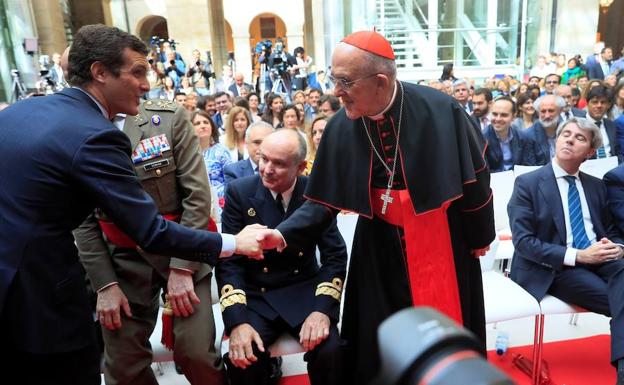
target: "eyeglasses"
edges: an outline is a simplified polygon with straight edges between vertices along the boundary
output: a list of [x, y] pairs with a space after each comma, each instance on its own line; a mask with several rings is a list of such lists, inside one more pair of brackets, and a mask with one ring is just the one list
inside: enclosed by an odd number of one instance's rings
[[349, 80], [345, 78], [339, 77], [337, 78], [332, 75], [328, 75], [329, 80], [333, 83], [335, 87], [338, 86], [342, 89], [344, 90], [348, 90], [357, 82], [361, 80], [366, 79], [377, 75], [380, 73], [374, 73], [359, 78], [354, 80]]

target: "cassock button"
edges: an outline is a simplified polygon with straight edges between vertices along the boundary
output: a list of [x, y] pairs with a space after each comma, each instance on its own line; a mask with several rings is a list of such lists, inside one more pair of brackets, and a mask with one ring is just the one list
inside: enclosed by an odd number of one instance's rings
[[160, 176], [162, 172], [160, 169], [157, 169], [155, 172], [157, 176]]
[[392, 163], [393, 162], [393, 158], [388, 157], [387, 159], [386, 157], [386, 162], [388, 163]]
[[259, 290], [263, 293], [267, 292], [266, 291], [266, 288], [263, 287]]
[[264, 267], [263, 270], [264, 273], [268, 273], [268, 271], [269, 271], [267, 267]]
[[392, 147], [392, 145], [385, 145], [384, 147], [384, 151], [387, 151], [391, 149]]

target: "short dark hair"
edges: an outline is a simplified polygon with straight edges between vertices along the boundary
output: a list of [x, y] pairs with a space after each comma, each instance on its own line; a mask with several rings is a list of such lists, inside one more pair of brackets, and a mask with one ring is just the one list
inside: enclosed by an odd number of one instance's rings
[[283, 122], [283, 115], [284, 117], [286, 111], [290, 110], [294, 110], [296, 114], [297, 120], [300, 121], [301, 119], [300, 111], [299, 110], [296, 106], [295, 104], [287, 104], [281, 111], [279, 117], [280, 122]]
[[589, 90], [586, 96], [586, 100], [589, 102], [591, 99], [596, 98], [604, 98], [608, 101], [611, 102], [612, 93], [609, 87], [603, 85], [599, 85], [594, 87]]
[[295, 56], [299, 53], [305, 53], [304, 48], [299, 46], [294, 49], [293, 53]]
[[120, 75], [120, 69], [125, 63], [124, 51], [126, 47], [145, 56], [149, 53], [147, 46], [138, 38], [115, 27], [111, 27], [100, 24], [82, 26], [75, 35], [69, 54], [68, 61], [68, 67], [69, 83], [76, 86], [84, 85], [92, 81], [91, 66], [94, 62], [101, 62], [107, 70], [117, 77]]
[[487, 102], [488, 102], [492, 101], [493, 97], [491, 90], [487, 88], [482, 87], [476, 89], [473, 94], [473, 97], [477, 95], [484, 95]]
[[214, 96], [215, 100], [225, 95], [226, 97], [227, 95], [228, 100], [230, 100], [230, 96], [227, 92], [221, 91], [220, 91], [214, 94]]
[[321, 89], [313, 87], [311, 87], [308, 93], [308, 95], [312, 93], [313, 92], [319, 93], [319, 95], [323, 95], [323, 93]]
[[174, 98], [180, 95], [184, 96], [188, 96], [187, 95], [185, 92], [181, 91], [176, 91], [174, 94]]
[[497, 97], [494, 101], [494, 102], [501, 101], [507, 101], [511, 103], [512, 107], [512, 116], [515, 116], [516, 114], [516, 104], [511, 97], [510, 97], [506, 95], [504, 95]]
[[341, 107], [339, 98], [334, 95], [330, 94], [325, 94], [320, 97], [318, 102], [318, 106], [320, 106], [326, 102], [329, 102], [331, 110], [335, 112], [337, 112]]
[[235, 106], [239, 106], [244, 108], [247, 110], [249, 110], [249, 104], [247, 99], [241, 96], [238, 96], [234, 98], [233, 105]]
[[549, 77], [551, 77], [555, 76], [558, 80], [557, 79], [558, 84], [561, 80], [561, 76], [555, 73], [551, 73], [547, 75], [544, 78], [545, 82]]

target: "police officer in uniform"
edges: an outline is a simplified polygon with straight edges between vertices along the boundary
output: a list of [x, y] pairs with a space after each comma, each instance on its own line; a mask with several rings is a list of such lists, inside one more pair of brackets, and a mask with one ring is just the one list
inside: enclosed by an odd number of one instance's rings
[[[220, 301], [226, 332], [230, 338], [229, 352], [224, 356], [231, 385], [265, 385], [271, 383], [271, 365], [268, 348], [281, 334], [288, 333], [300, 341], [306, 351], [304, 358], [308, 363], [308, 372], [312, 385], [342, 385], [341, 345], [336, 326], [338, 321], [347, 256], [346, 248], [335, 221], [329, 226], [309, 235], [317, 241], [303, 249], [287, 247], [280, 252], [274, 250], [266, 252], [264, 260], [252, 261], [236, 255], [217, 264], [217, 281], [220, 292]], [[259, 165], [260, 174], [231, 181], [228, 185], [222, 217], [222, 227], [225, 232], [234, 232], [250, 224], [260, 223], [274, 228], [303, 204], [307, 177], [299, 176], [306, 166], [306, 142], [300, 135], [291, 130], [280, 130], [269, 135], [263, 140]], [[316, 257], [316, 245], [320, 251], [321, 265], [320, 269]]]
[[[98, 295], [96, 312], [101, 323], [105, 349], [105, 379], [107, 384], [126, 385], [158, 384], [150, 367], [152, 357], [148, 342], [156, 323], [161, 288], [166, 292], [167, 303], [173, 311], [174, 359], [191, 384], [224, 384], [223, 364], [215, 349], [215, 330], [211, 302], [211, 269], [209, 265], [148, 254], [142, 250], [98, 209], [74, 233], [82, 262]], [[139, 107], [139, 114], [135, 116], [119, 116], [112, 122], [127, 134], [133, 149], [132, 162], [142, 186], [153, 199], [164, 217], [190, 227], [205, 229], [209, 226], [210, 190], [199, 144], [185, 110], [172, 102], [161, 100], [148, 100]]]

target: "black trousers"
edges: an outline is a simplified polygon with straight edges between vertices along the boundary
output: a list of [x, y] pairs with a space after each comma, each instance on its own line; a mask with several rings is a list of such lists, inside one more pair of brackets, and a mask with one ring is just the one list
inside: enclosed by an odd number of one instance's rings
[[548, 291], [552, 295], [564, 301], [584, 308], [591, 311], [611, 317], [611, 362], [613, 363], [624, 357], [624, 258], [596, 265], [580, 265], [564, 269], [556, 274], [553, 283]]
[[97, 385], [101, 383], [99, 355], [97, 346], [93, 345], [86, 348], [70, 352], [51, 354], [35, 354], [12, 349], [8, 346], [3, 346], [0, 355], [0, 371], [5, 379], [11, 378], [15, 380], [6, 382], [23, 385]]
[[[260, 352], [254, 342], [253, 350], [258, 360], [246, 369], [237, 368], [230, 362], [228, 352], [224, 356], [228, 375], [231, 385], [268, 385], [271, 372], [270, 354], [268, 348], [280, 335], [287, 332], [299, 341], [299, 332], [302, 325], [293, 328], [280, 318], [273, 320], [268, 320], [249, 309], [250, 325], [259, 333], [265, 348], [265, 353]], [[328, 338], [312, 350], [304, 354], [304, 359], [307, 363], [309, 379], [312, 385], [343, 385], [343, 368], [342, 345], [336, 325], [332, 322]]]

